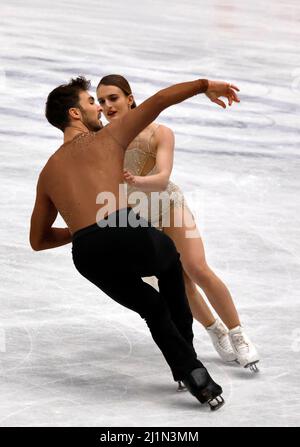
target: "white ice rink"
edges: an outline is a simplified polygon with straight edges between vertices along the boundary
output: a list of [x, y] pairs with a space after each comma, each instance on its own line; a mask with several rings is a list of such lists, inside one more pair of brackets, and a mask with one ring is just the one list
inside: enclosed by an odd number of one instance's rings
[[[252, 426], [297, 426], [300, 418], [300, 214], [299, 209], [300, 147], [300, 5], [298, 0], [172, 0], [113, 0], [8, 0], [0, 5], [1, 45], [0, 86], [1, 262], [0, 339], [0, 426]], [[226, 406], [214, 415], [188, 393], [177, 393], [169, 368], [151, 337], [145, 322], [136, 314], [118, 305], [78, 274], [71, 261], [71, 245], [43, 252], [33, 252], [29, 246], [28, 235], [38, 173], [61, 142], [61, 135], [44, 119], [44, 103], [48, 92], [74, 75], [84, 74], [93, 81], [93, 89], [102, 75], [110, 73], [124, 74], [131, 82], [138, 102], [169, 84], [204, 77], [231, 81], [240, 87], [241, 104], [223, 110], [201, 95], [165, 111], [158, 121], [169, 125], [176, 133], [176, 153], [172, 180], [181, 186], [195, 211], [204, 241], [208, 263], [230, 288], [246, 329], [261, 353], [260, 374], [255, 375], [238, 367], [223, 365], [213, 349], [206, 333], [196, 320], [194, 326], [196, 351], [216, 380], [223, 386]], [[65, 224], [58, 218], [57, 226]]]

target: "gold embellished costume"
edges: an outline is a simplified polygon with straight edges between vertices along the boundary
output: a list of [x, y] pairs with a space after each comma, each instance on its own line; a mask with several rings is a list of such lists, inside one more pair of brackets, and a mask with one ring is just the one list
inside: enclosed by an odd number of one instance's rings
[[[151, 224], [161, 229], [164, 223], [168, 221], [167, 216], [173, 208], [182, 208], [187, 206], [183, 193], [177, 185], [169, 181], [166, 189], [163, 193], [143, 192], [147, 197], [148, 200], [143, 200], [135, 206], [132, 205], [136, 202], [133, 195], [133, 203], [130, 202], [130, 194], [140, 190], [132, 185], [127, 184], [128, 190], [129, 203], [133, 206], [134, 210], [139, 211], [141, 216], [149, 220]], [[149, 176], [157, 173], [156, 164], [156, 149], [153, 143], [153, 137], [155, 132], [160, 125], [156, 123], [152, 123], [137, 136], [130, 144], [125, 153], [124, 168], [131, 172], [134, 176]], [[158, 199], [158, 193], [160, 196]]]

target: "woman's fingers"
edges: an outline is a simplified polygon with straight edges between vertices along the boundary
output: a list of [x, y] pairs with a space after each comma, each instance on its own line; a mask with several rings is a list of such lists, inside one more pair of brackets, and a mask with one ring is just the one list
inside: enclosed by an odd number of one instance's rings
[[133, 175], [130, 171], [124, 170], [124, 176], [129, 177], [133, 177]]
[[124, 169], [123, 174], [125, 181], [129, 183], [134, 183], [135, 181], [134, 175], [132, 174], [128, 171]]

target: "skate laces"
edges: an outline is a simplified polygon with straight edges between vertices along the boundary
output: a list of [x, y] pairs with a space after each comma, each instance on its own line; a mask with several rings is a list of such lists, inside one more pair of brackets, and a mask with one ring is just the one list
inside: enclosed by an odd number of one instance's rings
[[220, 324], [218, 324], [214, 331], [214, 332], [218, 339], [218, 341], [221, 347], [226, 350], [230, 350], [230, 345], [228, 341], [227, 333], [223, 326]]
[[249, 350], [249, 345], [246, 341], [243, 335], [238, 334], [234, 334], [232, 338], [236, 349], [241, 351], [243, 350], [248, 352]]

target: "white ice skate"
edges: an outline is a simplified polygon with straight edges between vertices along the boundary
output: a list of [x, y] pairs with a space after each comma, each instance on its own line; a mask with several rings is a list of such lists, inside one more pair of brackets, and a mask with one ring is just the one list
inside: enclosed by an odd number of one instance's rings
[[232, 362], [237, 360], [237, 354], [233, 351], [228, 334], [229, 332], [221, 320], [217, 319], [214, 324], [206, 328], [208, 333], [212, 340], [214, 346], [219, 355], [223, 361], [228, 362]]
[[241, 326], [238, 326], [229, 331], [229, 336], [232, 348], [236, 355], [238, 363], [243, 367], [248, 368], [255, 373], [259, 371], [257, 364], [259, 361], [259, 357], [257, 351], [255, 347], [246, 334]]

